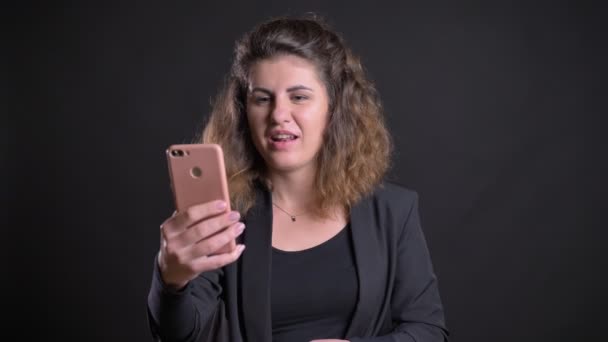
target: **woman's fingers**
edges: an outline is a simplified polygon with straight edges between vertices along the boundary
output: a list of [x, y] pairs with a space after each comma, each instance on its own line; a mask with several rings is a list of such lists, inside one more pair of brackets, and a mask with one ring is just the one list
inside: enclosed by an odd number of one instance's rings
[[187, 255], [187, 259], [193, 260], [205, 256], [209, 256], [242, 234], [245, 228], [244, 224], [240, 222], [236, 222], [226, 229], [210, 237], [200, 241], [183, 250]]
[[193, 260], [192, 265], [193, 270], [197, 273], [203, 272], [220, 268], [233, 262], [237, 260], [245, 249], [245, 245], [239, 244], [232, 252], [210, 256], [204, 256]]
[[228, 227], [238, 222], [240, 215], [238, 212], [234, 211], [229, 213], [218, 216], [201, 221], [175, 236], [167, 243], [171, 244], [173, 249], [181, 249], [195, 244], [200, 241], [207, 239]]
[[194, 224], [198, 223], [200, 221], [220, 214], [226, 211], [227, 205], [224, 201], [213, 201], [206, 203], [195, 205], [180, 213], [175, 214], [161, 225], [161, 229], [163, 233], [164, 238], [168, 240], [172, 238], [172, 237], [181, 233]]
[[244, 224], [238, 221], [241, 215], [236, 211], [226, 212], [226, 205], [220, 201], [216, 201], [193, 206], [182, 213], [178, 213], [165, 221], [161, 227], [161, 250], [159, 254], [159, 263], [162, 278], [168, 285], [181, 286], [195, 277], [201, 272], [216, 269], [234, 261], [239, 257], [245, 247], [241, 245], [228, 253], [222, 253], [220, 249], [236, 239], [244, 230]]

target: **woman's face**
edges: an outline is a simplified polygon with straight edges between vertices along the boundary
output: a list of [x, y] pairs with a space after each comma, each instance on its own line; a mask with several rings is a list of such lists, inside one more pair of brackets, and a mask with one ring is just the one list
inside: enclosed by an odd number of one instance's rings
[[247, 104], [247, 117], [253, 141], [258, 151], [264, 159], [270, 172], [283, 172], [301, 170], [315, 173], [315, 157], [321, 146], [324, 131], [328, 121], [329, 100], [326, 88], [320, 78], [314, 65], [306, 59], [291, 55], [284, 55], [256, 62], [251, 68]]

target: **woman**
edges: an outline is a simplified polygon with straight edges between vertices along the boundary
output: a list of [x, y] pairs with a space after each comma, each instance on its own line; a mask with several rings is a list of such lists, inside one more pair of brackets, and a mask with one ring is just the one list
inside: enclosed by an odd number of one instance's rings
[[[336, 33], [317, 18], [279, 18], [260, 24], [237, 43], [231, 72], [214, 105], [201, 142], [220, 144], [224, 150], [233, 212], [219, 215], [226, 203], [205, 203], [168, 218], [161, 226], [161, 248], [156, 261], [148, 302], [150, 329], [157, 340], [167, 341], [445, 341], [448, 336], [436, 279], [420, 225], [416, 192], [383, 181], [391, 151], [390, 139], [383, 122], [380, 102], [373, 86], [366, 78], [361, 64]], [[239, 244], [232, 252], [214, 255], [215, 251], [235, 237]]]

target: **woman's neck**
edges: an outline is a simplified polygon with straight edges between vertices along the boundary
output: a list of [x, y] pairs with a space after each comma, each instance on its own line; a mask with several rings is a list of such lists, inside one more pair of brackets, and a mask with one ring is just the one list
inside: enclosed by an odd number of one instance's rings
[[298, 171], [285, 173], [275, 173], [268, 175], [272, 185], [272, 198], [275, 203], [285, 209], [295, 213], [309, 211], [313, 205], [315, 199], [314, 186], [314, 174], [302, 170]]

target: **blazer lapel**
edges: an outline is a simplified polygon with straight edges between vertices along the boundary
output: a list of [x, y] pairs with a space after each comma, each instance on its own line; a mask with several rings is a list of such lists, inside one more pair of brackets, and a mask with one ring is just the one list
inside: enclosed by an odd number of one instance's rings
[[246, 229], [243, 234], [243, 240], [246, 248], [241, 257], [241, 272], [240, 293], [243, 323], [245, 330], [245, 341], [270, 341], [272, 337], [271, 326], [270, 297], [271, 243], [272, 231], [272, 210], [270, 194], [258, 187], [256, 194], [256, 204], [248, 213], [245, 218]]
[[351, 209], [350, 220], [355, 258], [359, 284], [358, 302], [349, 326], [347, 330], [346, 337], [351, 337], [355, 336], [362, 337], [367, 336], [369, 331], [368, 327], [372, 326], [374, 298], [371, 294], [377, 292], [372, 289], [373, 284], [370, 280], [370, 276], [374, 274], [374, 270], [378, 265], [378, 257], [373, 246], [376, 239], [374, 232], [375, 225], [373, 220], [374, 214], [370, 199], [366, 197]]

